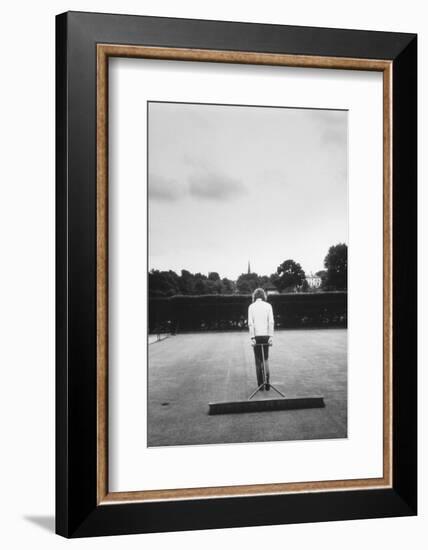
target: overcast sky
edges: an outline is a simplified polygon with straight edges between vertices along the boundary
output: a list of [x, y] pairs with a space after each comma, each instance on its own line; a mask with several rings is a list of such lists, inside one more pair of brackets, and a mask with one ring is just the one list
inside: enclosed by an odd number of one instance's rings
[[247, 270], [247, 262], [251, 261], [251, 269], [261, 275], [273, 273], [281, 262], [291, 258], [300, 263], [307, 274], [322, 269], [324, 257], [331, 245], [347, 241], [347, 113], [343, 111], [160, 103], [151, 102], [149, 106], [149, 269], [200, 272], [218, 271], [222, 277], [234, 279]]

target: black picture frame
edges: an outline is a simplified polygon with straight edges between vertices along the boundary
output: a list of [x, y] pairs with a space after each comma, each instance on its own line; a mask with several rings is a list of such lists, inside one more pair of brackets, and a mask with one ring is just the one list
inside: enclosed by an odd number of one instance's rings
[[[56, 367], [56, 533], [66, 537], [77, 537], [341, 520], [415, 515], [417, 511], [417, 258], [417, 35], [411, 34], [272, 25], [74, 12], [67, 12], [56, 17]], [[266, 53], [392, 61], [392, 215], [393, 219], [392, 244], [393, 305], [392, 320], [393, 479], [391, 488], [311, 492], [255, 496], [99, 504], [97, 500], [97, 322], [96, 277], [97, 271], [96, 238], [97, 107], [96, 100], [97, 65], [96, 48], [99, 43]]]

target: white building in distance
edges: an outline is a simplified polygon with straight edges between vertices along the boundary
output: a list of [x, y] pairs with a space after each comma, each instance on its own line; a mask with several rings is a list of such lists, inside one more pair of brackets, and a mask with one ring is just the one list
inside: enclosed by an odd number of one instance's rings
[[306, 280], [310, 288], [320, 288], [322, 283], [322, 278], [316, 275], [313, 275], [313, 273], [309, 274], [311, 275], [306, 276]]

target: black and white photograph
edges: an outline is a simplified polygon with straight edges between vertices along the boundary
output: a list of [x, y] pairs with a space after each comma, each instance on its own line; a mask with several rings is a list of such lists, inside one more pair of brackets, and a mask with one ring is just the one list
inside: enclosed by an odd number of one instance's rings
[[297, 2], [213, 2], [161, 0], [140, 2], [11, 2], [3, 4], [1, 37], [4, 41], [1, 130], [3, 147], [0, 211], [3, 263], [0, 277], [2, 465], [0, 546], [5, 549], [62, 550], [75, 539], [75, 550], [119, 549], [254, 550], [281, 543], [298, 549], [359, 550], [379, 541], [388, 550], [426, 547], [428, 476], [420, 475], [426, 446], [427, 340], [427, 222], [428, 201], [424, 173], [428, 109], [419, 109], [428, 66], [428, 22], [422, 2], [360, 2], [352, 6], [338, 0]]
[[347, 281], [348, 229], [348, 111], [284, 107], [161, 102], [148, 101], [148, 424], [148, 447], [347, 438]]

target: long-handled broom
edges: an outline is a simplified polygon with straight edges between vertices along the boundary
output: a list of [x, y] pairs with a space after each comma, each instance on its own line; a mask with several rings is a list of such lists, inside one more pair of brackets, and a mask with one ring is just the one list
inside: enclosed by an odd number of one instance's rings
[[[209, 415], [257, 412], [298, 409], [317, 408], [325, 407], [324, 400], [322, 396], [294, 397], [287, 397], [271, 383], [268, 385], [265, 365], [264, 344], [254, 344], [262, 346], [262, 373], [263, 381], [252, 393], [247, 400], [243, 401], [216, 402], [209, 403]], [[259, 400], [253, 400], [253, 398], [261, 389], [266, 390], [269, 386], [281, 396], [281, 398], [270, 398]]]

